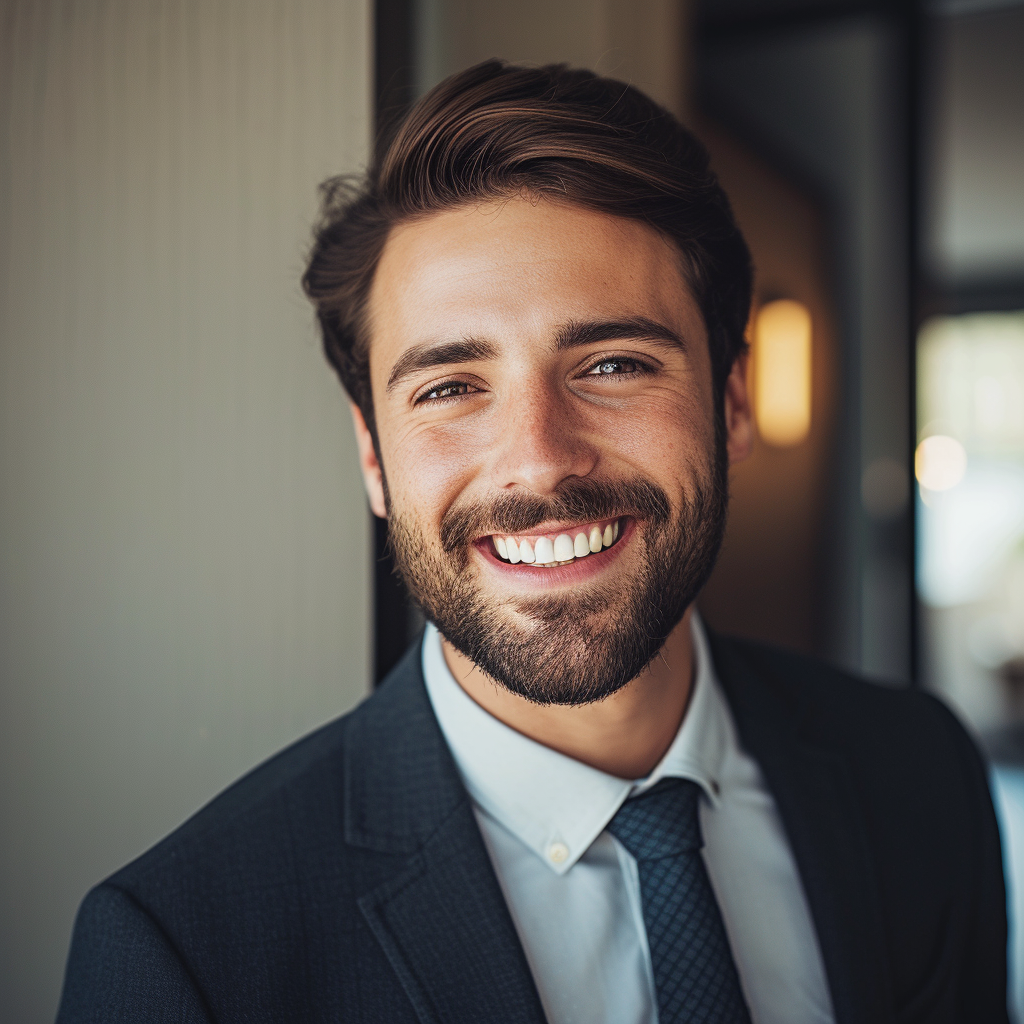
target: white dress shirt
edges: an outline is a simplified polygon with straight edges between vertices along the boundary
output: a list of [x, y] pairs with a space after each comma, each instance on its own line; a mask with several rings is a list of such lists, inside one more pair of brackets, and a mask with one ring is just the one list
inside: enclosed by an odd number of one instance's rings
[[692, 618], [695, 659], [694, 688], [684, 720], [669, 750], [649, 777], [634, 782], [614, 777], [541, 745], [501, 723], [472, 700], [455, 680], [445, 661], [439, 632], [428, 623], [422, 649], [423, 672], [432, 706], [472, 800], [477, 820], [533, 975], [549, 1024], [657, 1024], [657, 1006], [635, 859], [604, 829], [622, 803], [668, 775], [693, 779], [704, 791], [699, 811], [705, 845], [703, 855], [721, 910], [753, 1024], [833, 1024], [833, 1013], [819, 946], [796, 866], [773, 799], [754, 760], [740, 748], [732, 717], [715, 674], [703, 628], [695, 612]]

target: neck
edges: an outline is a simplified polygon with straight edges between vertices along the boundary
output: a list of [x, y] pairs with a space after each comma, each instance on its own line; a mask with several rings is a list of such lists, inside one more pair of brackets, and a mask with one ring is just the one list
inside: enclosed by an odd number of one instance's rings
[[444, 639], [443, 646], [446, 663], [463, 689], [478, 705], [508, 726], [539, 743], [607, 773], [625, 779], [643, 778], [656, 766], [671, 745], [685, 713], [692, 688], [694, 655], [690, 624], [692, 607], [672, 632], [660, 652], [645, 670], [614, 694], [602, 700], [579, 706], [539, 705], [517, 696], [484, 674], [479, 668]]

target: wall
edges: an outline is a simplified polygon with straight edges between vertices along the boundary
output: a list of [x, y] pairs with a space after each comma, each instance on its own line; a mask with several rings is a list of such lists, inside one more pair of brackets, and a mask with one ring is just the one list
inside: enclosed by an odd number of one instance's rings
[[834, 307], [822, 217], [813, 199], [727, 133], [704, 119], [696, 129], [710, 151], [712, 165], [730, 199], [736, 219], [751, 250], [755, 270], [754, 307], [780, 297], [798, 300], [809, 309], [812, 326], [811, 426], [807, 438], [789, 447], [775, 447], [756, 436], [752, 456], [731, 469], [728, 525], [720, 557], [698, 603], [708, 623], [720, 630], [818, 655], [830, 653], [825, 642], [827, 589], [822, 570], [826, 512], [835, 442], [837, 352]]
[[87, 888], [170, 830], [237, 775], [293, 738], [355, 703], [367, 687], [370, 633], [368, 524], [342, 392], [324, 362], [298, 282], [320, 179], [365, 162], [370, 132], [370, 9], [364, 0], [79, 0], [10, 0], [0, 7], [0, 698], [0, 1021], [51, 1021], [75, 908]]
[[1024, 278], [1024, 190], [1021, 186], [1024, 163], [1024, 74], [1020, 71], [1024, 52], [1024, 3], [1003, 4], [988, 0], [950, 5], [955, 13], [931, 19], [927, 91], [925, 201], [925, 269], [936, 282], [950, 289], [1013, 282], [1019, 294]]
[[418, 0], [416, 11], [416, 78], [421, 93], [451, 73], [491, 57], [499, 57], [518, 62], [548, 63], [564, 62], [632, 82], [677, 114], [685, 105], [684, 69], [686, 65], [685, 3], [680, 0], [529, 0], [511, 4], [496, 0]]

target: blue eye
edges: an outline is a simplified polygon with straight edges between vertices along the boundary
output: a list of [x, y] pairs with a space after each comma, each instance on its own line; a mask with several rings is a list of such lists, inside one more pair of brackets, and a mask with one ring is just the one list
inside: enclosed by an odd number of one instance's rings
[[627, 375], [635, 373], [641, 369], [641, 365], [636, 360], [626, 359], [607, 359], [598, 363], [589, 371], [589, 375]]

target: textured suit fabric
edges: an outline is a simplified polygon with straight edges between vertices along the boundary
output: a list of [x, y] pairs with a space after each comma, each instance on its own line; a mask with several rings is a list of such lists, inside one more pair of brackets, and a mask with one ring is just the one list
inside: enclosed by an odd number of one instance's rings
[[703, 842], [698, 814], [701, 787], [694, 781], [668, 777], [641, 795], [624, 802], [607, 827], [637, 861], [645, 928], [647, 933], [657, 997], [659, 1024], [751, 1024], [724, 924], [701, 853]]
[[[416, 645], [377, 692], [353, 712], [302, 740], [242, 779], [153, 849], [94, 889], [84, 900], [75, 928], [58, 1021], [316, 1022], [327, 1021], [435, 1024], [544, 1021], [541, 1005], [466, 795], [426, 697]], [[921, 694], [870, 686], [807, 660], [750, 645], [712, 638], [713, 658], [744, 745], [758, 761], [780, 809], [817, 928], [838, 1024], [1005, 1022], [1006, 920], [998, 836], [983, 765], [966, 733], [939, 703]]]

